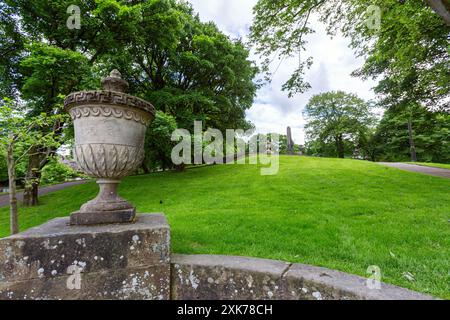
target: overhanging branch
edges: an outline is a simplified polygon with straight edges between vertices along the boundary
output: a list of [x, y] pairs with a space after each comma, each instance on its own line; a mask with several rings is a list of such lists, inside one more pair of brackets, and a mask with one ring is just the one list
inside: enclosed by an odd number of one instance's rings
[[440, 17], [444, 19], [445, 23], [449, 26], [450, 26], [450, 2], [447, 0], [425, 0], [425, 1]]

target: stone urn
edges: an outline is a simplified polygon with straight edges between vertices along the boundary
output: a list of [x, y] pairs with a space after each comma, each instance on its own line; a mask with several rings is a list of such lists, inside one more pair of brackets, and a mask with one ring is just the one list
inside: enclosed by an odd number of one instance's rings
[[70, 221], [71, 225], [88, 225], [114, 223], [129, 223], [134, 221], [136, 214], [136, 208], [131, 204], [118, 196], [117, 189], [121, 179], [135, 172], [142, 163], [144, 156], [144, 144], [146, 129], [153, 120], [155, 115], [155, 108], [149, 103], [136, 97], [126, 94], [128, 83], [122, 79], [119, 71], [113, 70], [109, 76], [102, 80], [102, 91], [85, 91], [73, 93], [67, 96], [64, 103], [66, 111], [70, 114], [74, 124], [75, 135], [74, 158], [81, 170], [90, 177], [96, 178], [100, 188], [100, 192], [96, 198], [81, 206], [80, 210], [71, 214]]

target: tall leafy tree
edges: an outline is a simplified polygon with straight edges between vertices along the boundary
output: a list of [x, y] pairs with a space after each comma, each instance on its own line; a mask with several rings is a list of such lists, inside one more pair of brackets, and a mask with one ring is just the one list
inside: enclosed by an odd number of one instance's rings
[[[240, 40], [232, 40], [221, 33], [213, 23], [202, 23], [193, 11], [192, 6], [183, 1], [171, 0], [126, 1], [118, 0], [43, 0], [5, 0], [18, 12], [23, 30], [33, 39], [45, 39], [51, 45], [84, 53], [95, 66], [102, 69], [119, 68], [131, 84], [131, 92], [151, 100], [158, 108], [175, 116], [178, 122], [186, 126], [194, 119], [204, 119], [206, 124], [220, 129], [251, 126], [245, 120], [245, 110], [251, 106], [257, 87], [252, 81], [258, 71], [253, 62], [249, 60], [249, 51]], [[67, 8], [72, 4], [80, 7], [81, 29], [67, 29], [66, 22], [68, 17]]]
[[19, 72], [20, 61], [24, 54], [25, 48], [25, 40], [19, 29], [19, 25], [13, 8], [7, 5], [4, 1], [0, 1], [0, 98], [7, 97], [12, 99], [17, 96], [20, 85], [20, 70]]
[[[403, 103], [418, 102], [431, 109], [450, 110], [449, 102], [450, 98], [450, 63], [448, 47], [448, 37], [450, 26], [423, 1], [419, 0], [398, 1], [394, 0], [284, 0], [278, 1], [260, 0], [254, 9], [255, 18], [252, 30], [252, 39], [259, 53], [266, 58], [266, 71], [272, 57], [276, 52], [282, 56], [293, 56], [306, 49], [305, 35], [315, 32], [310, 20], [312, 16], [317, 17], [327, 25], [329, 33], [333, 34], [339, 30], [351, 40], [351, 45], [359, 56], [364, 56], [366, 64], [354, 74], [364, 78], [373, 77], [380, 80], [376, 90], [384, 100], [385, 105], [390, 106]], [[284, 86], [290, 95], [303, 92], [310, 87], [303, 76], [312, 59], [302, 57], [298, 68]], [[374, 9], [379, 9], [380, 17]]]
[[[47, 115], [60, 113], [63, 96], [75, 90], [99, 87], [89, 79], [99, 79], [113, 68], [119, 68], [131, 85], [131, 93], [149, 100], [160, 110], [175, 117], [179, 126], [190, 128], [194, 119], [205, 121], [205, 126], [213, 126], [220, 129], [252, 126], [245, 119], [245, 110], [251, 106], [257, 87], [252, 81], [258, 70], [249, 59], [248, 49], [238, 40], [230, 40], [211, 23], [202, 23], [194, 14], [191, 6], [182, 1], [172, 0], [24, 0], [0, 0], [0, 5], [14, 15], [6, 14], [1, 16], [2, 28], [11, 40], [0, 41], [1, 49], [14, 42], [14, 37], [19, 35], [22, 45], [16, 50], [20, 55], [11, 55], [5, 58], [15, 69], [9, 68], [6, 73], [13, 84], [4, 87], [17, 89], [27, 105], [30, 117], [45, 111]], [[42, 158], [30, 157], [27, 176], [29, 182], [26, 194], [29, 204], [36, 204], [40, 170], [54, 151], [45, 149]], [[81, 29], [68, 28], [66, 24], [71, 13], [67, 9], [74, 4], [80, 8]], [[37, 145], [32, 154], [40, 153], [41, 147]], [[11, 60], [13, 56], [17, 57], [16, 61]]]
[[[21, 61], [21, 68], [23, 79], [23, 85], [21, 89], [21, 96], [27, 103], [28, 111], [28, 116], [32, 117], [43, 113], [49, 116], [65, 114], [65, 111], [62, 109], [64, 94], [89, 86], [90, 74], [90, 69], [87, 58], [82, 54], [71, 50], [36, 42], [29, 46], [29, 55]], [[26, 182], [24, 196], [24, 204], [29, 205], [33, 205], [37, 204], [38, 198], [38, 189], [40, 178], [41, 169], [47, 164], [50, 156], [55, 154], [56, 150], [55, 146], [43, 146], [35, 145], [30, 150], [30, 155], [28, 158], [28, 166], [26, 176]], [[62, 128], [64, 124], [57, 123], [53, 126], [39, 128], [47, 133], [51, 132], [60, 139], [62, 145], [64, 137]]]
[[104, 61], [112, 65], [119, 65], [132, 86], [134, 92], [154, 103], [157, 108], [175, 117], [179, 127], [190, 129], [193, 125], [193, 120], [203, 120], [206, 127], [213, 127], [223, 130], [230, 128], [240, 128], [247, 129], [251, 126], [245, 119], [245, 111], [251, 107], [257, 88], [253, 80], [258, 70], [249, 59], [249, 51], [240, 40], [232, 40], [219, 31], [213, 23], [203, 23], [194, 14], [191, 6], [183, 2], [154, 0], [138, 4], [143, 19], [136, 26], [137, 31], [127, 35], [128, 43], [120, 55], [111, 55]]
[[346, 151], [346, 145], [357, 145], [360, 135], [368, 130], [374, 124], [374, 118], [367, 103], [353, 94], [349, 94], [341, 91], [335, 92], [328, 92], [316, 95], [311, 98], [306, 107], [304, 113], [307, 123], [305, 127], [308, 141], [315, 141], [320, 145], [332, 144], [334, 147], [334, 155], [340, 158], [344, 158]]
[[171, 159], [171, 152], [176, 143], [172, 142], [171, 139], [172, 134], [177, 128], [177, 124], [174, 117], [168, 115], [161, 111], [157, 111], [153, 122], [146, 137], [145, 144], [145, 156], [142, 167], [145, 173], [149, 173], [151, 171], [159, 168], [163, 170], [172, 168], [173, 166]]
[[[85, 28], [83, 32], [67, 28], [66, 23], [68, 16], [67, 9], [71, 4], [76, 4], [85, 9], [86, 15], [95, 5], [95, 1], [79, 1], [75, 2], [58, 0], [50, 1], [39, 1], [5, 0], [0, 2], [1, 6], [8, 9], [8, 16], [15, 25], [13, 34], [21, 41], [21, 52], [12, 59], [7, 58], [14, 67], [14, 77], [9, 77], [12, 81], [12, 88], [16, 88], [21, 99], [24, 99], [27, 109], [27, 116], [32, 117], [44, 112], [48, 116], [64, 113], [61, 107], [64, 95], [81, 88], [85, 78], [91, 75], [86, 62], [88, 59], [93, 60], [96, 50], [89, 50], [96, 34], [101, 32], [102, 26]], [[49, 157], [56, 152], [56, 148], [36, 145], [31, 149], [27, 167], [24, 203], [33, 206], [37, 201], [40, 172], [47, 162]], [[42, 127], [43, 133], [53, 132], [61, 140], [63, 123], [50, 127]], [[9, 25], [2, 22], [2, 27]]]
[[449, 141], [450, 133], [450, 114], [443, 112], [430, 112], [422, 106], [418, 105], [412, 105], [407, 108], [392, 108], [386, 111], [376, 130], [375, 134], [373, 138], [372, 145], [376, 150], [376, 156], [377, 160], [392, 161], [406, 161], [411, 159], [411, 138], [413, 139], [415, 152], [417, 161], [426, 162], [450, 163], [450, 145]]
[[20, 111], [16, 108], [12, 108], [14, 104], [8, 99], [3, 99], [0, 103], [0, 152], [1, 156], [6, 158], [9, 184], [10, 216], [10, 223], [11, 235], [19, 232], [18, 210], [16, 192], [16, 170], [22, 159], [30, 156], [30, 151], [33, 150], [35, 145], [50, 147], [56, 147], [59, 143], [56, 138], [53, 131], [40, 130], [41, 127], [47, 127], [62, 123], [62, 116], [56, 115], [48, 117], [44, 114], [30, 118], [22, 111]]

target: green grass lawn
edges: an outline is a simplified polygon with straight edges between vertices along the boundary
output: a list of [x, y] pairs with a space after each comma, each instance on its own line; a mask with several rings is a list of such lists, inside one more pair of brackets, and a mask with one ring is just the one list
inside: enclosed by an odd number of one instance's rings
[[[258, 165], [229, 165], [192, 168], [183, 173], [169, 172], [131, 177], [125, 180], [120, 187], [122, 196], [132, 201], [141, 212], [164, 212], [171, 221], [173, 252], [191, 254], [222, 254], [261, 257], [322, 266], [364, 276], [369, 265], [377, 265], [382, 269], [382, 281], [445, 298], [450, 298], [450, 179], [429, 176], [400, 170], [362, 161], [297, 157], [281, 157], [279, 175], [261, 177]], [[81, 204], [95, 196], [97, 188], [93, 182], [41, 197], [41, 206], [33, 208], [20, 208], [22, 229], [36, 225], [54, 217], [65, 216], [78, 209]], [[7, 234], [8, 208], [1, 208], [0, 213], [0, 237]], [[416, 280], [411, 281], [402, 275], [410, 272]]]
[[450, 169], [450, 164], [433, 163], [415, 162], [406, 162], [409, 164], [414, 164], [422, 166], [435, 167], [437, 168]]

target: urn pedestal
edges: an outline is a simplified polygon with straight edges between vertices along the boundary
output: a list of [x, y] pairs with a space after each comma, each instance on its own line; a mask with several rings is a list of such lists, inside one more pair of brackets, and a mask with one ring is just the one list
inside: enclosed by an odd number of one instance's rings
[[96, 178], [101, 190], [97, 197], [83, 205], [78, 212], [73, 213], [69, 222], [73, 225], [87, 225], [113, 223], [126, 223], [134, 221], [136, 210], [133, 205], [118, 196], [117, 188], [122, 178], [134, 173], [142, 163], [144, 156], [144, 144], [146, 129], [154, 118], [155, 110], [151, 104], [143, 100], [125, 93], [128, 83], [122, 79], [119, 71], [115, 70], [102, 81], [103, 91], [86, 91], [69, 94], [65, 101], [65, 108], [70, 114], [74, 124], [75, 136], [74, 158], [81, 170], [90, 177]]
[[170, 299], [170, 226], [163, 214], [138, 214], [135, 223], [108, 225], [104, 224], [95, 226], [69, 225], [69, 218], [57, 218], [37, 227], [7, 238], [0, 239], [0, 292], [0, 300], [166, 300]]

